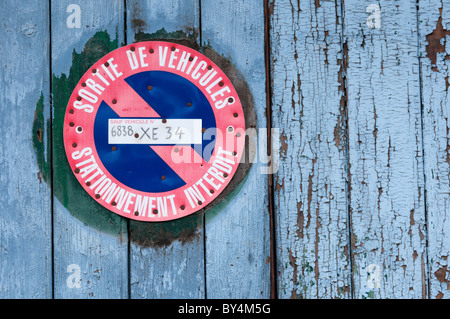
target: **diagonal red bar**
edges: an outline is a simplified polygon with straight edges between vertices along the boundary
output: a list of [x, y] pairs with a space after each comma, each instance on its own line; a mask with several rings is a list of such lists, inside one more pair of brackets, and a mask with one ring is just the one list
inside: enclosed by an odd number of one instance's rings
[[160, 118], [159, 114], [146, 102], [142, 99], [138, 93], [125, 82], [123, 81], [119, 83], [114, 83], [110, 88], [110, 100], [105, 101], [120, 117], [143, 118], [141, 117], [154, 118]]
[[[207, 163], [191, 146], [171, 146], [149, 145], [177, 174], [182, 179], [187, 183], [200, 178], [204, 173], [201, 168]], [[120, 81], [120, 85], [112, 84], [111, 91], [112, 92], [110, 101], [105, 101], [120, 117], [137, 118], [147, 117], [148, 118], [160, 118], [160, 115], [145, 101], [141, 97], [138, 93], [126, 83]]]

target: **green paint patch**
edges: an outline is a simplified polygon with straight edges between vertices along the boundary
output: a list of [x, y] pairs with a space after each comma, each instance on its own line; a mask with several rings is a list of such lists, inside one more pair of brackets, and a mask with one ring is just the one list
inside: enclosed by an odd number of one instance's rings
[[44, 180], [47, 184], [50, 179], [50, 164], [47, 158], [51, 153], [51, 146], [49, 134], [50, 130], [50, 120], [45, 121], [43, 112], [44, 108], [44, 97], [41, 91], [41, 95], [36, 105], [36, 107], [32, 129], [32, 142], [34, 151], [36, 155], [39, 169], [39, 178]]
[[52, 90], [53, 96], [53, 183], [54, 195], [65, 208], [75, 217], [81, 221], [86, 225], [110, 234], [121, 235], [126, 231], [126, 226], [125, 219], [107, 210], [100, 205], [87, 194], [76, 179], [70, 168], [66, 157], [63, 140], [63, 126], [65, 113], [70, 96], [83, 75], [92, 65], [105, 55], [118, 47], [118, 41], [110, 38], [109, 34], [106, 32], [97, 32], [92, 38], [88, 40], [82, 52], [78, 53], [74, 51], [72, 55], [72, 65], [68, 75], [62, 74], [59, 76], [53, 75]]
[[[103, 232], [116, 235], [122, 238], [123, 234], [127, 232], [127, 219], [111, 212], [99, 204], [86, 193], [77, 180], [70, 168], [66, 157], [63, 140], [63, 126], [65, 113], [70, 96], [83, 75], [87, 70], [101, 58], [110, 52], [118, 48], [118, 40], [112, 40], [106, 31], [100, 31], [88, 40], [82, 52], [78, 53], [74, 50], [72, 57], [72, 65], [68, 74], [53, 75], [52, 89], [53, 95], [53, 143], [48, 142], [47, 154], [51, 154], [48, 149], [53, 146], [53, 183], [54, 195], [63, 206], [75, 217], [88, 226]], [[169, 222], [157, 223], [147, 223], [130, 220], [130, 238], [133, 243], [143, 247], [149, 247], [160, 248], [169, 246], [173, 241], [178, 240], [183, 244], [200, 239], [202, 235], [204, 212], [208, 211], [209, 220], [222, 211], [233, 198], [238, 194], [245, 182], [251, 164], [241, 164], [231, 183], [221, 195], [220, 200], [210, 205], [203, 210], [195, 214]], [[211, 47], [205, 47], [205, 54], [227, 73], [235, 86], [247, 110], [245, 114], [247, 127], [255, 127], [256, 119], [253, 106], [253, 101], [248, 87], [243, 78], [230, 61], [217, 53]], [[135, 42], [158, 40], [178, 43], [199, 50], [198, 39], [198, 32], [194, 29], [189, 29], [169, 32], [162, 29], [150, 34], [140, 31], [135, 34]], [[33, 126], [33, 145], [44, 180], [49, 183], [49, 165], [44, 156], [45, 152], [41, 134], [44, 130], [43, 103], [43, 95], [37, 103], [35, 120]], [[48, 129], [51, 121], [47, 121]]]

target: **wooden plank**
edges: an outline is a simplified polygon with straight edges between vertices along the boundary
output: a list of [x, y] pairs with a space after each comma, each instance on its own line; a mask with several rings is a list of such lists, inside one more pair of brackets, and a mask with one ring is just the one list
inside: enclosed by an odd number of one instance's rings
[[48, 20], [49, 12], [48, 3], [32, 1], [1, 1], [0, 22], [2, 26], [0, 30], [0, 133], [2, 137], [0, 141], [0, 179], [1, 183], [0, 200], [1, 213], [0, 218], [0, 299], [18, 298], [52, 298], [51, 218], [51, 187], [44, 182], [50, 177], [49, 118], [50, 111], [49, 96], [49, 41]]
[[302, 0], [295, 2], [272, 1], [270, 7], [272, 68], [271, 73], [272, 80], [273, 126], [280, 129], [280, 154], [279, 171], [274, 175], [275, 181], [274, 200], [277, 225], [277, 252], [278, 292], [280, 298], [350, 298], [351, 283], [347, 210], [347, 194], [346, 190], [347, 164], [345, 130], [346, 124], [343, 82], [343, 49], [341, 43], [342, 32], [340, 1], [322, 1]]
[[428, 257], [430, 264], [430, 298], [450, 298], [450, 287], [448, 261], [450, 254], [450, 222], [449, 218], [450, 210], [450, 100], [449, 92], [450, 80], [449, 40], [450, 34], [450, 0], [420, 0], [419, 5], [419, 25], [422, 78], [423, 135], [425, 172], [426, 184], [426, 200], [429, 240]]
[[[354, 291], [355, 298], [427, 298], [427, 287], [426, 228], [425, 223], [419, 73], [417, 35], [416, 0], [405, 1], [381, 0], [378, 7], [369, 0], [352, 0], [345, 2], [344, 26], [347, 61], [346, 72], [349, 140], [350, 184], [350, 202]], [[381, 7], [381, 22], [378, 28], [373, 17]]]
[[[236, 186], [236, 191], [226, 197], [218, 206], [205, 213], [206, 219], [206, 286], [208, 298], [268, 298], [270, 294], [270, 265], [267, 261], [270, 257], [270, 234], [268, 205], [268, 175], [263, 172], [269, 165], [258, 157], [257, 162], [253, 164], [244, 181]], [[202, 43], [222, 55], [242, 73], [243, 80], [247, 82], [250, 96], [239, 96], [245, 107], [254, 107], [256, 115], [256, 130], [262, 129], [262, 133], [266, 134], [266, 103], [265, 86], [266, 80], [264, 54], [264, 7], [261, 0], [217, 1], [210, 0], [201, 2], [202, 32]], [[258, 143], [256, 151], [267, 152], [267, 145]], [[238, 79], [232, 79], [235, 87], [241, 85]], [[230, 78], [237, 75], [227, 73]]]
[[[68, 100], [75, 86], [85, 71], [104, 55], [116, 48], [123, 42], [124, 32], [123, 0], [99, 0], [87, 2], [80, 0], [51, 1], [52, 61], [53, 124], [54, 220], [54, 298], [128, 298], [128, 258], [127, 221], [98, 205], [84, 190], [75, 178], [68, 165], [63, 144], [63, 120]], [[77, 19], [77, 12], [81, 13], [79, 23]]]
[[[158, 224], [130, 221], [130, 237], [131, 241], [130, 250], [130, 298], [201, 298], [205, 297], [204, 270], [203, 212], [201, 212], [178, 220]], [[127, 2], [127, 43], [149, 40], [162, 40], [173, 41], [198, 48], [199, 30], [199, 2], [195, 0], [145, 1], [136, 0]]]

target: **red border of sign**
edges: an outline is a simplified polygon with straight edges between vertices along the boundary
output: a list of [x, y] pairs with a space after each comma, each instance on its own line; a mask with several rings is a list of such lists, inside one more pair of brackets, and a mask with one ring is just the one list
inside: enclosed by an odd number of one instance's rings
[[[231, 180], [236, 171], [242, 156], [245, 142], [245, 120], [241, 102], [233, 85], [223, 71], [207, 57], [195, 50], [179, 44], [160, 41], [147, 41], [124, 46], [109, 53], [92, 66], [82, 77], [70, 97], [64, 120], [64, 145], [69, 164], [77, 179], [88, 194], [104, 207], [117, 214], [134, 220], [156, 222], [177, 219], [191, 214], [203, 208], [214, 200], [225, 188]], [[177, 164], [171, 163], [171, 165], [199, 165], [194, 168], [185, 166], [190, 175], [186, 185], [173, 191], [161, 193], [148, 193], [135, 190], [121, 183], [110, 174], [103, 165], [95, 149], [93, 130], [96, 114], [100, 104], [103, 100], [110, 105], [112, 101], [130, 97], [120, 96], [120, 85], [127, 85], [124, 79], [136, 73], [150, 70], [167, 71], [181, 76], [195, 84], [207, 98], [213, 110], [218, 130], [232, 138], [228, 139], [218, 136], [214, 152], [208, 163], [184, 164]], [[228, 87], [230, 91], [226, 98], [232, 97], [224, 108], [216, 108], [210, 92], [206, 90], [208, 86], [202, 86], [199, 82], [202, 76], [194, 80], [191, 73], [169, 67], [168, 59], [172, 55], [180, 57], [183, 51], [192, 56], [195, 60], [187, 62], [199, 65], [203, 60], [208, 66], [203, 72], [212, 69], [217, 72], [217, 76], [222, 78], [220, 87]], [[210, 169], [217, 160], [219, 155], [234, 163], [231, 172], [221, 175], [223, 182], [217, 177], [213, 183], [221, 187], [213, 192], [207, 193], [203, 186], [211, 186], [203, 180], [203, 184], [198, 182]], [[107, 203], [103, 197], [98, 198], [96, 191], [102, 182], [98, 182], [103, 176], [107, 176], [103, 180], [109, 179], [123, 190], [126, 198], [120, 203], [111, 202]], [[92, 80], [103, 86], [104, 90], [99, 97], [97, 103], [92, 103], [80, 97], [80, 90], [87, 90], [86, 81]], [[127, 55], [127, 51], [135, 53], [140, 52], [145, 53], [144, 62], [149, 65], [132, 70]], [[197, 183], [197, 189], [203, 194], [205, 201], [192, 206], [186, 195], [185, 190]], [[177, 146], [159, 148], [160, 155], [168, 158], [173, 155]], [[147, 209], [141, 212], [135, 210], [139, 195], [141, 204], [148, 199]], [[127, 117], [139, 117], [141, 110], [127, 109]], [[166, 62], [162, 67], [159, 62], [160, 53], [167, 50]], [[93, 72], [98, 72], [111, 84], [106, 87]], [[107, 70], [115, 77], [113, 70], [114, 65], [118, 74], [123, 73], [113, 81], [108, 77]], [[157, 210], [158, 204], [165, 202], [167, 206], [166, 216], [163, 209]], [[88, 174], [86, 167], [94, 168], [94, 163], [99, 168]], [[82, 108], [81, 105], [89, 105], [93, 106], [93, 111], [89, 113], [90, 108]], [[218, 155], [219, 148], [225, 151]], [[106, 71], [101, 65], [108, 65]], [[228, 131], [229, 126], [233, 128], [232, 132]], [[206, 175], [210, 180], [213, 175]], [[84, 166], [79, 164], [88, 161]], [[149, 207], [155, 205], [154, 209]], [[99, 169], [103, 174], [99, 174]], [[91, 177], [97, 173], [96, 177]], [[147, 115], [142, 117], [151, 117]], [[88, 148], [92, 150], [91, 154]]]

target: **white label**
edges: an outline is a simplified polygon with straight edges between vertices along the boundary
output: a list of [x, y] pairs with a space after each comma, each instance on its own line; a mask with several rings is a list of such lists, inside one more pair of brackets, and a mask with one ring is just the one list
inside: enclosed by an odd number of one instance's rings
[[139, 119], [109, 119], [108, 128], [108, 144], [146, 144], [150, 145], [185, 144], [202, 144], [202, 119]]

